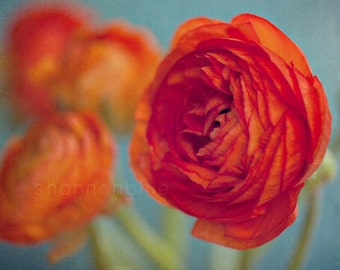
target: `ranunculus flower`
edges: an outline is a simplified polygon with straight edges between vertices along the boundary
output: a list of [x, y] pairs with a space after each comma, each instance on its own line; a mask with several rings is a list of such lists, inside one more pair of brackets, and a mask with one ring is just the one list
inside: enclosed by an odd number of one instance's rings
[[132, 166], [139, 180], [154, 198], [197, 218], [192, 234], [201, 239], [237, 249], [245, 249], [255, 247], [272, 240], [294, 221], [297, 215], [297, 200], [300, 190], [322, 161], [330, 138], [331, 126], [331, 117], [324, 90], [318, 78], [313, 75], [305, 57], [299, 48], [280, 30], [263, 18], [248, 14], [242, 14], [234, 18], [230, 23], [204, 18], [195, 18], [183, 24], [175, 34], [171, 50], [160, 66], [153, 82], [141, 101], [136, 116], [136, 125], [130, 149]]
[[148, 85], [153, 77], [161, 56], [161, 49], [152, 35], [149, 31], [132, 25], [125, 21], [113, 21], [99, 28], [82, 34], [74, 38], [61, 58], [57, 75], [50, 84], [53, 88], [53, 99], [59, 107], [77, 110], [90, 110], [103, 113], [108, 119], [113, 128], [117, 131], [124, 131], [131, 130], [135, 108], [141, 94]]
[[0, 169], [0, 239], [16, 243], [36, 243], [85, 226], [93, 217], [105, 208], [112, 191], [111, 171], [114, 151], [112, 138], [110, 132], [97, 116], [87, 113], [64, 113], [49, 116], [33, 123], [24, 136], [10, 139], [6, 147]]
[[56, 67], [56, 63], [68, 42], [71, 37], [88, 28], [90, 13], [80, 5], [60, 4], [55, 3], [51, 4], [39, 4], [31, 4], [22, 8], [10, 18], [6, 40], [7, 57], [9, 58], [9, 85], [11, 92], [10, 99], [13, 103], [16, 110], [20, 110], [24, 114], [31, 116], [40, 116], [53, 110], [52, 104], [49, 91], [46, 86], [46, 82], [55, 71]]

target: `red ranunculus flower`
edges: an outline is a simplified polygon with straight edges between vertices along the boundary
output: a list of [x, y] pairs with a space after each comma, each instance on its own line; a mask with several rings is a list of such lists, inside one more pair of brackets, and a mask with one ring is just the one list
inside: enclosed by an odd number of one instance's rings
[[174, 37], [171, 51], [160, 65], [156, 78], [142, 99], [136, 115], [137, 121], [131, 145], [131, 163], [138, 179], [154, 198], [197, 218], [192, 234], [199, 238], [233, 248], [242, 249], [256, 247], [273, 239], [295, 220], [297, 213], [297, 200], [299, 192], [307, 180], [318, 167], [323, 159], [330, 138], [331, 126], [331, 117], [324, 90], [317, 77], [313, 76], [305, 57], [298, 47], [276, 27], [263, 18], [248, 14], [243, 14], [234, 18], [230, 23], [204, 18], [192, 19], [181, 26]]
[[62, 233], [78, 229], [84, 226], [97, 214], [104, 209], [112, 192], [111, 172], [114, 150], [111, 134], [99, 118], [89, 113], [62, 113], [42, 118], [31, 126], [23, 137], [11, 139], [7, 145], [0, 169], [0, 239], [17, 243], [36, 243], [57, 236]]

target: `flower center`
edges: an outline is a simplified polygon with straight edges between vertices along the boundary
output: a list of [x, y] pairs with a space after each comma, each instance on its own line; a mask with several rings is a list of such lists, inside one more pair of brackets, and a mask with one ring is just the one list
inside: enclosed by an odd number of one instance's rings
[[200, 90], [191, 92], [187, 97], [188, 102], [191, 104], [183, 115], [183, 128], [179, 134], [180, 148], [183, 149], [183, 154], [192, 160], [201, 163], [204, 158], [202, 155], [202, 151], [204, 152], [205, 147], [221, 137], [227, 135], [225, 128], [227, 122], [231, 120], [236, 113], [232, 110], [233, 104], [233, 99], [231, 95], [226, 95], [223, 93], [207, 87], [207, 88]]
[[[222, 110], [217, 114], [219, 115], [226, 114], [230, 112], [231, 110], [231, 108], [226, 108]], [[213, 123], [213, 127], [216, 128], [220, 127], [221, 126], [221, 122], [216, 118]]]

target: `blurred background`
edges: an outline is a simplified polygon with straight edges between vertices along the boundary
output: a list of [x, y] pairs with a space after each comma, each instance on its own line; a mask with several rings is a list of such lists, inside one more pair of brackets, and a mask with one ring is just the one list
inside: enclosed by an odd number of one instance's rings
[[[98, 11], [98, 16], [108, 21], [112, 19], [125, 19], [133, 24], [147, 27], [155, 36], [166, 52], [173, 33], [180, 23], [192, 17], [203, 16], [229, 21], [232, 17], [240, 13], [253, 13], [266, 18], [276, 25], [301, 47], [310, 63], [313, 73], [319, 77], [327, 94], [333, 118], [333, 130], [332, 141], [334, 145], [339, 126], [340, 60], [340, 0], [287, 0], [283, 1], [261, 0], [256, 1], [250, 0], [233, 1], [228, 0], [84, 0], [78, 2], [89, 6]], [[321, 209], [306, 263], [304, 269], [313, 270], [322, 269], [335, 270], [340, 269], [340, 179], [335, 179], [323, 188]], [[20, 247], [0, 242], [0, 269], [80, 269], [85, 270], [94, 268], [90, 245], [85, 245], [80, 252], [56, 265], [48, 265], [44, 256], [50, 244]], [[239, 256], [239, 252], [216, 246], [190, 237], [190, 230], [193, 220], [189, 217], [182, 222], [189, 242], [189, 254], [185, 269], [231, 269], [233, 258]], [[135, 180], [128, 166], [128, 152], [129, 136], [118, 138], [119, 146], [119, 172], [125, 180], [120, 185], [129, 192], [138, 208], [156, 228], [160, 224], [162, 208], [149, 198]], [[254, 263], [252, 269], [285, 269], [299, 233], [304, 215], [304, 207], [302, 203], [297, 221], [266, 247], [264, 252]], [[136, 256], [140, 262], [140, 269], [150, 269], [151, 264], [148, 258], [137, 250], [124, 236], [119, 225], [108, 222], [101, 222], [108, 234], [103, 241], [111, 241], [116, 247], [114, 256]], [[19, 6], [28, 1], [14, 0], [0, 0], [0, 41], [2, 45], [8, 19]], [[0, 144], [1, 150], [7, 140], [13, 133], [21, 131], [8, 123], [9, 112], [0, 107]], [[6, 90], [2, 86], [0, 95], [6, 95]]]

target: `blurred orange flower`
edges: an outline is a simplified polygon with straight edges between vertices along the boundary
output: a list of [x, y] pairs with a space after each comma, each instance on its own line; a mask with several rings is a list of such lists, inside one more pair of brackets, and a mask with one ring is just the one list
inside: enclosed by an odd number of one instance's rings
[[161, 57], [161, 49], [151, 33], [145, 29], [134, 26], [125, 21], [113, 21], [104, 26], [97, 28], [91, 23], [90, 14], [83, 6], [77, 7], [70, 5], [50, 4], [52, 5], [34, 5], [21, 11], [14, 19], [9, 29], [7, 45], [9, 54], [9, 80], [12, 100], [17, 108], [31, 116], [40, 116], [52, 111], [61, 109], [74, 110], [90, 110], [102, 113], [116, 131], [125, 131], [131, 129], [134, 110], [139, 97], [151, 80]]
[[4, 240], [19, 243], [36, 243], [58, 235], [65, 232], [79, 228], [85, 225], [97, 214], [104, 209], [112, 192], [111, 170], [113, 161], [114, 147], [111, 135], [101, 120], [97, 117], [89, 113], [60, 113], [43, 118], [33, 124], [23, 137], [13, 138], [8, 142], [0, 169], [0, 238]]
[[103, 113], [110, 124], [116, 131], [125, 131], [130, 129], [132, 125], [133, 115], [138, 99], [153, 77], [161, 56], [160, 48], [151, 34], [147, 30], [138, 28], [124, 21], [115, 21], [95, 31], [90, 31], [74, 38], [62, 57], [57, 75], [50, 84], [53, 88], [53, 98], [59, 106], [77, 110], [82, 109], [97, 111]]
[[24, 114], [28, 113], [29, 116], [39, 116], [54, 109], [53, 108], [49, 92], [46, 86], [46, 82], [51, 75], [55, 72], [56, 62], [62, 53], [70, 37], [83, 30], [88, 27], [89, 18], [91, 17], [90, 12], [79, 5], [49, 4], [44, 3], [44, 5], [40, 4], [29, 5], [22, 8], [14, 15], [9, 25], [6, 43], [9, 61], [9, 82], [11, 90], [11, 100], [17, 108], [15, 109], [20, 109]]

